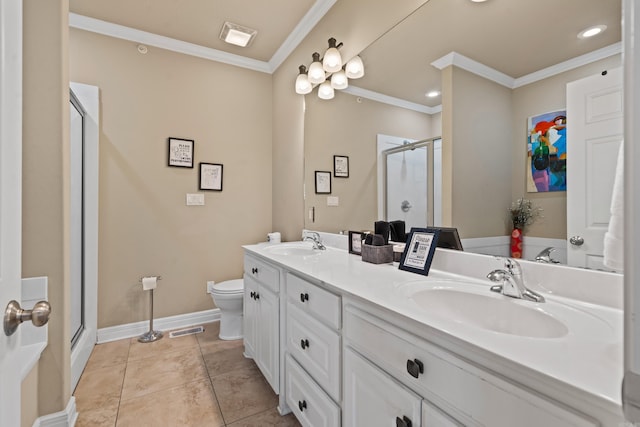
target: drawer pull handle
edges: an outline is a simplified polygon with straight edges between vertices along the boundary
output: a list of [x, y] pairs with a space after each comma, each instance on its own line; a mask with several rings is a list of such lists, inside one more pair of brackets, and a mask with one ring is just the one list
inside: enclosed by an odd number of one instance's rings
[[258, 273], [258, 269], [259, 268], [255, 267], [251, 269], [252, 273], [252, 274], [256, 274]]
[[409, 374], [415, 378], [418, 378], [420, 374], [424, 374], [424, 366], [422, 362], [417, 359], [413, 359], [415, 360], [407, 360], [407, 366], [406, 364], [407, 371]]
[[309, 300], [309, 296], [308, 293], [301, 293], [300, 295], [300, 299], [302, 303]]
[[301, 339], [301, 346], [303, 350], [309, 347], [309, 343], [308, 339]]
[[402, 420], [400, 417], [396, 417], [396, 427], [412, 427], [412, 423], [411, 421], [408, 417], [404, 416], [403, 415]]
[[253, 291], [250, 292], [250, 297], [253, 299], [255, 299], [255, 292]]
[[254, 298], [255, 300], [259, 300], [260, 296], [258, 292], [255, 292]]
[[307, 407], [306, 400], [303, 400], [298, 402], [298, 406], [301, 412], [303, 412]]

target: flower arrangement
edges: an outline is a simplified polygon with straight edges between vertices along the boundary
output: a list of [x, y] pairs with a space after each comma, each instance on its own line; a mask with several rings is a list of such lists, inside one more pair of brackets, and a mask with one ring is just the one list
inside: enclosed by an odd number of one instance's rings
[[509, 210], [514, 229], [522, 230], [526, 226], [534, 223], [537, 219], [542, 217], [543, 208], [535, 207], [531, 200], [521, 198], [514, 202], [513, 202]]

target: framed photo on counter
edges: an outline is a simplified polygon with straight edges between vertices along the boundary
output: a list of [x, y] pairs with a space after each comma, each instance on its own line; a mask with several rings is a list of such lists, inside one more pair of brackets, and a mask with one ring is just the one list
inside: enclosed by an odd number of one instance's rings
[[413, 227], [409, 233], [406, 245], [399, 264], [399, 269], [408, 271], [424, 275], [428, 275], [439, 236], [441, 230], [429, 228], [417, 228]]
[[348, 250], [350, 254], [361, 255], [362, 249], [362, 245], [365, 236], [364, 233], [355, 231], [349, 231], [349, 246]]

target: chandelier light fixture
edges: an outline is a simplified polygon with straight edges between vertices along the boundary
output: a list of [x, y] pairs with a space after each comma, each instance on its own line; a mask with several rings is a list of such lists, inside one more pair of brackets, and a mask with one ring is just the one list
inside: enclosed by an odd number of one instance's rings
[[299, 65], [299, 74], [296, 79], [295, 88], [297, 94], [307, 94], [311, 92], [315, 86], [318, 86], [318, 97], [322, 99], [332, 99], [335, 95], [335, 90], [347, 89], [348, 85], [349, 79], [356, 79], [364, 76], [364, 67], [361, 59], [358, 55], [344, 64], [342, 58], [338, 49], [342, 46], [342, 43], [337, 44], [336, 39], [332, 37], [328, 41], [329, 47], [322, 58], [318, 52], [313, 53], [312, 58], [312, 62], [308, 68], [304, 65]]

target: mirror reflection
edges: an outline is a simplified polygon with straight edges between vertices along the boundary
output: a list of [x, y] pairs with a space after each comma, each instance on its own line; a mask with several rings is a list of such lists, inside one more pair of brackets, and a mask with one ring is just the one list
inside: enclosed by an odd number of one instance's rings
[[[566, 84], [620, 67], [621, 13], [619, 2], [614, 0], [522, 1], [515, 4], [497, 0], [480, 3], [463, 0], [430, 0], [359, 54], [365, 63], [366, 75], [328, 101], [321, 100], [312, 94], [305, 96], [305, 228], [331, 232], [346, 230], [371, 230], [375, 221], [405, 219], [401, 217], [385, 217], [383, 202], [384, 189], [379, 138], [392, 137], [402, 141], [421, 141], [441, 137], [440, 172], [426, 171], [433, 178], [426, 195], [432, 213], [425, 224], [457, 227], [466, 250], [508, 256], [511, 228], [508, 211], [513, 201], [525, 197], [543, 209], [544, 218], [526, 228], [524, 258], [533, 259], [546, 247], [554, 247], [553, 259], [566, 264], [571, 229], [566, 199], [572, 186], [569, 177], [568, 192], [527, 192], [528, 121], [530, 117], [567, 108]], [[314, 171], [331, 171], [332, 194], [314, 194]], [[349, 157], [349, 178], [333, 177], [333, 155]], [[606, 31], [590, 39], [579, 39], [576, 34], [591, 25], [607, 25]], [[613, 185], [612, 177], [600, 179], [604, 187]], [[572, 167], [570, 147], [567, 158], [568, 178]], [[598, 262], [590, 264], [583, 260], [584, 266], [598, 268]], [[540, 10], [554, 10], [552, 14], [541, 14]], [[603, 168], [597, 168], [589, 173], [600, 174]], [[609, 205], [609, 200], [597, 200], [602, 205]], [[573, 123], [569, 121], [567, 127], [570, 136]], [[595, 176], [586, 181], [599, 181]]]

